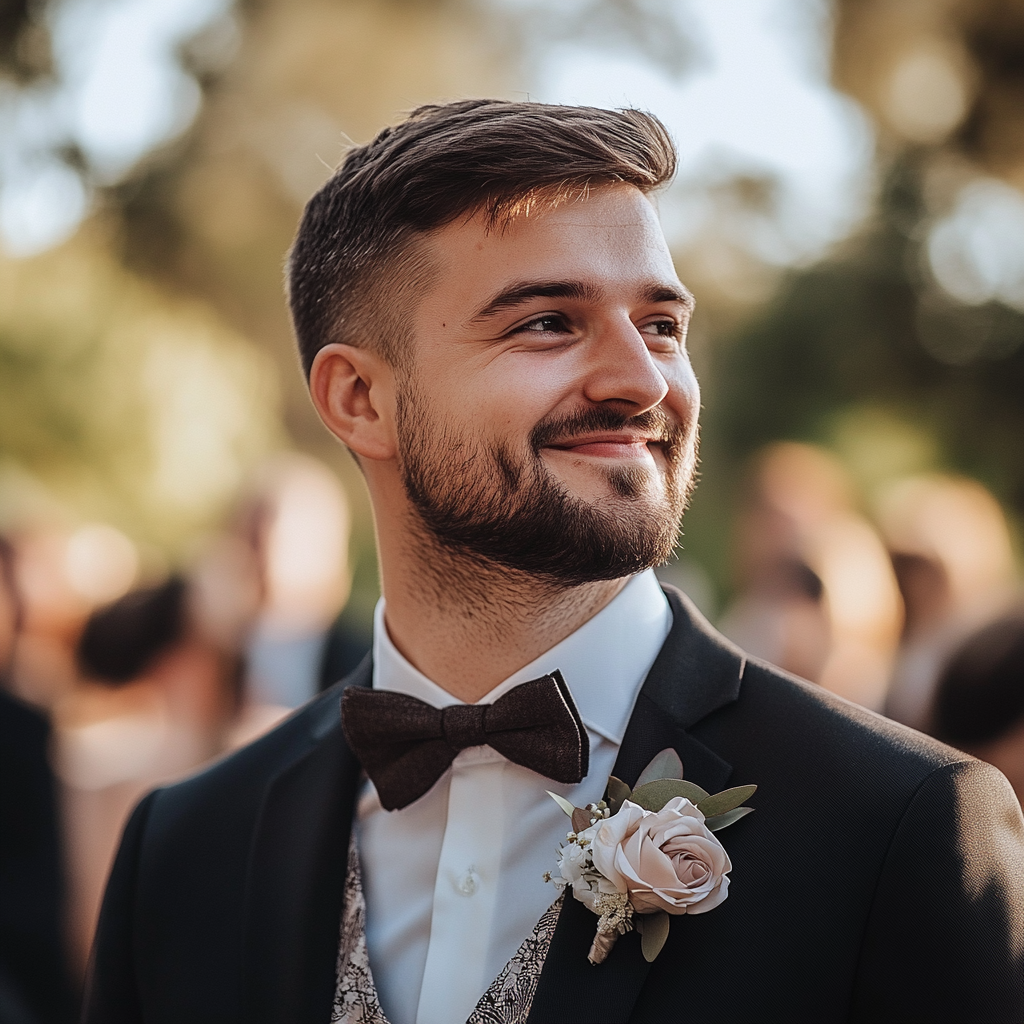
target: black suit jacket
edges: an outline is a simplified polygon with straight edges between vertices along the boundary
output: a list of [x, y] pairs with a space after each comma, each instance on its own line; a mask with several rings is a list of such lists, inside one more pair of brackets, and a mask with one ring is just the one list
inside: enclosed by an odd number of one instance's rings
[[[622, 937], [603, 966], [591, 967], [586, 958], [597, 918], [572, 898], [564, 903], [529, 1018], [530, 1022], [801, 1021], [1024, 1021], [1024, 823], [1014, 794], [997, 770], [751, 660], [714, 632], [679, 592], [667, 588], [676, 621], [641, 691], [614, 772], [631, 784], [655, 753], [671, 745], [680, 753], [687, 778], [714, 792], [730, 784], [757, 783], [756, 812], [721, 834], [733, 864], [729, 899], [708, 914], [673, 919], [667, 944], [653, 965], [644, 961], [635, 932]], [[91, 1024], [258, 1024], [327, 1024], [331, 1013], [346, 855], [360, 772], [339, 725], [339, 699], [345, 685], [370, 685], [368, 662], [263, 739], [186, 782], [149, 794], [131, 817], [112, 873], [98, 929], [85, 1021]]]

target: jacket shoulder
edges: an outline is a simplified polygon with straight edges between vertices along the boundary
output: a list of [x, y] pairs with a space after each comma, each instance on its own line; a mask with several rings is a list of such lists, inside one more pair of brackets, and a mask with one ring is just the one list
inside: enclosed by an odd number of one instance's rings
[[747, 654], [711, 626], [684, 594], [665, 586], [676, 623], [664, 650], [665, 662], [657, 685], [647, 691], [663, 711], [690, 726], [695, 736], [707, 738], [710, 746], [738, 769], [751, 755], [783, 770], [822, 773], [826, 777], [858, 774], [868, 783], [892, 773], [916, 785], [934, 771], [953, 763], [974, 762], [971, 757]]
[[874, 780], [892, 776], [919, 783], [936, 771], [958, 763], [975, 763], [973, 758], [932, 738], [834, 694], [817, 685], [789, 674], [751, 657], [745, 665], [740, 693], [734, 709], [737, 720], [755, 719], [762, 723], [762, 730], [771, 733], [780, 745], [787, 745], [821, 767], [840, 766], [846, 771], [864, 773], [866, 779]]
[[209, 821], [222, 831], [225, 825], [254, 823], [265, 793], [274, 780], [315, 746], [330, 738], [335, 730], [340, 737], [340, 703], [342, 690], [358, 676], [359, 671], [337, 683], [255, 741], [223, 757], [186, 779], [155, 791], [149, 812], [147, 832], [152, 839], [166, 828], [176, 831], [190, 823], [199, 827]]

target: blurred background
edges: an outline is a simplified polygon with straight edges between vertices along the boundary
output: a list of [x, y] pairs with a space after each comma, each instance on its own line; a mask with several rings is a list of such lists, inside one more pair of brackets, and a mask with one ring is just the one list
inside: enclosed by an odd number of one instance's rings
[[71, 1020], [105, 876], [124, 818], [140, 794], [251, 738], [353, 667], [366, 649], [377, 581], [369, 507], [355, 466], [314, 417], [294, 354], [281, 287], [283, 258], [303, 204], [346, 152], [420, 103], [480, 95], [648, 108], [665, 120], [680, 146], [680, 175], [659, 203], [680, 274], [699, 299], [690, 345], [704, 392], [702, 477], [675, 561], [662, 572], [746, 649], [853, 700], [994, 761], [1024, 794], [1024, 622], [1020, 602], [1020, 530], [1024, 515], [1024, 0], [80, 0], [0, 0], [0, 882], [0, 1022]]

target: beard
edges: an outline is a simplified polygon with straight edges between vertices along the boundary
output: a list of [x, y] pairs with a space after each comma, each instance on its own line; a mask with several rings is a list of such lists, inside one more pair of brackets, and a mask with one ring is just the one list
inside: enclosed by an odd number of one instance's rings
[[[629, 417], [597, 405], [570, 415], [542, 420], [530, 433], [528, 454], [518, 456], [510, 445], [458, 434], [452, 425], [433, 420], [422, 397], [409, 387], [401, 393], [397, 411], [397, 429], [405, 490], [428, 534], [446, 551], [482, 567], [495, 564], [561, 587], [621, 578], [666, 562], [671, 557], [696, 476], [697, 436], [694, 426], [675, 423], [659, 408]], [[659, 493], [652, 493], [651, 480], [657, 473], [649, 467], [615, 466], [604, 470], [613, 496], [588, 501], [571, 494], [546, 466], [540, 452], [545, 446], [589, 432], [620, 430], [626, 426], [651, 435], [666, 460]]]

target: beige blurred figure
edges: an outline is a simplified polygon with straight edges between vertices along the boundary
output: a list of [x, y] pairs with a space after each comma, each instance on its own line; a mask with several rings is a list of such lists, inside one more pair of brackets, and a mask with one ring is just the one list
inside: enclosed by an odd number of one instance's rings
[[969, 633], [1000, 611], [1013, 597], [1015, 580], [1014, 560], [1006, 519], [997, 501], [980, 483], [964, 478], [936, 475], [911, 478], [895, 483], [881, 496], [877, 517], [895, 568], [906, 610], [905, 625], [885, 710], [893, 719], [928, 732], [934, 691], [943, 664]]
[[62, 784], [70, 888], [69, 925], [78, 967], [84, 970], [105, 881], [123, 824], [135, 803], [149, 788], [179, 779], [220, 752], [237, 711], [241, 646], [257, 608], [258, 594], [254, 570], [229, 538], [210, 542], [186, 577], [175, 577], [155, 586], [133, 591], [94, 613], [78, 642], [80, 678], [54, 705], [54, 768]]
[[24, 621], [15, 656], [11, 683], [18, 696], [48, 712], [75, 684], [77, 676], [74, 660], [74, 647], [87, 616], [98, 606], [118, 598], [129, 590], [138, 574], [139, 558], [133, 542], [121, 532], [108, 524], [92, 523], [73, 528], [56, 525], [39, 524], [16, 531], [12, 539], [16, 551], [17, 583], [24, 605]]
[[297, 453], [288, 453], [269, 462], [258, 475], [238, 519], [238, 534], [246, 539], [255, 560], [260, 589], [260, 604], [245, 647], [247, 664], [242, 712], [230, 739], [233, 746], [250, 741], [295, 708], [312, 698], [318, 690], [320, 665], [328, 629], [343, 606], [351, 589], [348, 562], [350, 515], [347, 498], [336, 475], [320, 461]]
[[851, 486], [843, 470], [829, 454], [809, 445], [782, 443], [771, 446], [755, 458], [735, 533], [735, 562], [740, 594], [719, 624], [723, 632], [751, 654], [819, 684], [841, 696], [878, 711], [882, 706], [901, 623], [901, 604], [896, 582], [883, 545], [866, 520], [854, 510]]

